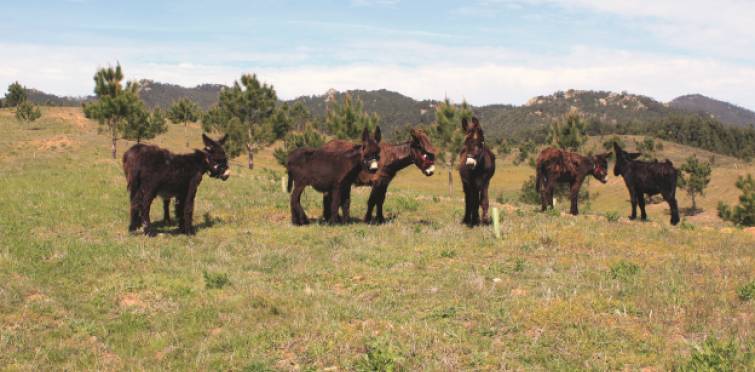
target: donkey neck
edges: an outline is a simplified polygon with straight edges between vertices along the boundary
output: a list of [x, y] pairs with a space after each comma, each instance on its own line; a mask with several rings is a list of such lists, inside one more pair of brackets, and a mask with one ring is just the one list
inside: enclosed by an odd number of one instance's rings
[[203, 174], [209, 170], [207, 163], [207, 155], [203, 152], [196, 149], [193, 153], [183, 154], [172, 154], [173, 161], [178, 164], [185, 171], [198, 173]]
[[383, 147], [384, 153], [381, 154], [385, 160], [384, 168], [387, 173], [393, 176], [399, 171], [409, 166], [413, 163], [411, 148], [411, 142], [404, 143], [387, 145]]

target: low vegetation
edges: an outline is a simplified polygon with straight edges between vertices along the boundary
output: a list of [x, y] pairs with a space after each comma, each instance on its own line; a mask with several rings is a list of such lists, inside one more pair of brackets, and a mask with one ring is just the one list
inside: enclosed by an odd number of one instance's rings
[[[697, 200], [704, 212], [687, 218], [699, 227], [691, 230], [670, 227], [663, 215], [666, 205], [652, 205], [651, 223], [627, 222], [629, 206], [623, 181], [611, 176], [606, 186], [593, 181], [588, 188], [598, 192], [591, 211], [577, 217], [563, 215], [568, 207], [560, 204], [546, 215], [516, 201], [521, 183], [534, 172], [527, 165], [513, 166], [510, 158], [500, 159], [490, 192], [506, 204], [492, 203], [502, 211], [501, 240], [487, 227], [471, 229], [462, 226], [463, 200], [458, 182], [450, 198], [443, 174], [427, 178], [412, 167], [399, 174], [392, 184], [386, 204], [388, 224], [291, 227], [287, 194], [281, 191], [282, 170], [268, 148], [258, 152], [253, 172], [238, 157], [228, 182], [202, 182], [195, 207], [196, 237], [175, 235], [175, 226], [158, 226], [159, 236], [152, 238], [128, 234], [128, 199], [120, 160], [112, 161], [94, 122], [84, 119], [78, 109], [43, 108], [38, 130], [30, 131], [14, 119], [12, 109], [0, 109], [0, 125], [6, 134], [0, 141], [0, 215], [14, 217], [0, 219], [0, 282], [0, 365], [10, 369], [124, 369], [128, 368], [285, 370], [296, 369], [414, 370], [421, 369], [667, 369], [727, 366], [745, 371], [751, 363], [754, 334], [752, 300], [744, 300], [755, 262], [752, 233], [732, 228], [715, 218], [716, 201], [737, 202], [736, 178], [754, 169], [724, 155], [716, 161], [708, 190]], [[174, 125], [151, 141], [179, 153], [186, 151], [183, 129]], [[705, 160], [710, 154], [666, 142], [659, 155], [680, 162], [692, 153]], [[359, 187], [352, 192], [352, 215], [363, 215], [368, 191]], [[318, 216], [322, 199], [317, 192], [305, 192], [303, 204]], [[201, 148], [199, 125], [188, 125], [192, 148]], [[610, 223], [604, 215], [613, 210], [623, 216]], [[599, 146], [606, 138], [590, 138], [585, 146]], [[153, 220], [161, 220], [161, 208], [153, 208]], [[118, 141], [119, 153], [134, 142]], [[636, 138], [621, 137], [628, 144]]]

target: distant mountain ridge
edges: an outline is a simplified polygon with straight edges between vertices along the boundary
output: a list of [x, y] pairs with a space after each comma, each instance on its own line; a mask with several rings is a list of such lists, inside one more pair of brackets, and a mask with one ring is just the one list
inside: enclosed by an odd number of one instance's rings
[[[649, 97], [625, 92], [592, 91], [588, 90], [565, 90], [548, 95], [536, 96], [521, 106], [498, 104], [471, 107], [481, 119], [490, 137], [495, 138], [520, 134], [524, 131], [546, 125], [575, 107], [588, 118], [610, 124], [654, 121], [671, 115], [690, 114], [706, 115], [731, 126], [748, 128], [755, 123], [755, 112], [721, 101], [698, 95], [682, 96], [666, 104]], [[434, 109], [438, 102], [433, 100], [419, 100], [385, 89], [371, 91], [355, 90], [340, 92], [332, 89], [323, 94], [299, 97], [285, 102], [292, 104], [300, 101], [315, 117], [325, 117], [327, 104], [334, 100], [341, 100], [346, 93], [363, 101], [365, 110], [377, 113], [386, 134], [391, 135], [408, 126], [431, 123], [434, 119]], [[150, 108], [160, 107], [166, 109], [176, 100], [186, 97], [197, 103], [204, 111], [218, 102], [220, 92], [225, 86], [218, 84], [203, 84], [190, 88], [147, 80], [140, 80], [140, 96]], [[61, 97], [30, 89], [29, 96], [32, 101], [39, 104], [75, 106], [94, 97]]]
[[718, 100], [698, 94], [692, 94], [679, 97], [670, 102], [669, 106], [677, 109], [695, 113], [702, 113], [710, 115], [721, 122], [730, 124], [745, 128], [749, 128], [755, 125], [755, 112], [735, 105], [730, 103]]

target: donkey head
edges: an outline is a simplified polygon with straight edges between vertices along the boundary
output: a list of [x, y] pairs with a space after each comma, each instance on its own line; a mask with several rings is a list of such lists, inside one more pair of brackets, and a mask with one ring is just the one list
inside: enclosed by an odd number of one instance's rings
[[381, 132], [379, 126], [375, 128], [374, 137], [370, 137], [369, 130], [365, 127], [362, 134], [361, 159], [363, 169], [371, 173], [376, 173], [379, 168], [380, 152], [380, 148], [379, 144], [381, 140]]
[[431, 143], [426, 133], [421, 129], [411, 129], [411, 134], [412, 140], [410, 149], [412, 158], [416, 166], [427, 176], [432, 176], [435, 170], [434, 163], [436, 150]]
[[484, 155], [484, 135], [477, 118], [473, 116], [471, 125], [465, 117], [462, 121], [462, 128], [465, 133], [465, 138], [462, 152], [466, 155], [465, 165], [470, 169], [476, 168], [478, 164], [480, 164]]
[[625, 169], [629, 162], [638, 158], [642, 154], [638, 153], [629, 153], [625, 151], [614, 141], [614, 152], [616, 156], [616, 160], [614, 168], [614, 175], [617, 176], [622, 175]]
[[205, 134], [203, 134], [202, 137], [205, 147], [203, 151], [209, 170], [210, 177], [218, 178], [224, 181], [228, 179], [231, 173], [228, 164], [227, 158], [223, 146], [228, 137], [226, 133], [220, 140], [214, 141]]
[[607, 171], [608, 163], [608, 158], [610, 158], [611, 154], [610, 152], [608, 153], [604, 153], [593, 156], [591, 158], [593, 164], [593, 168], [591, 172], [594, 177], [603, 183], [607, 183], [607, 179], [608, 169]]

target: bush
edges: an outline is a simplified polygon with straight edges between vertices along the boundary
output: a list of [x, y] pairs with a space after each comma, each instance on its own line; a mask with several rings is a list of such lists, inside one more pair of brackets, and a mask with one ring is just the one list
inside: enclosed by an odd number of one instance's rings
[[617, 279], [626, 280], [630, 278], [639, 273], [640, 267], [633, 263], [626, 261], [622, 260], [610, 268], [610, 274], [613, 279]]
[[529, 204], [540, 204], [540, 197], [539, 193], [535, 190], [535, 176], [531, 176], [530, 178], [523, 183], [521, 189], [519, 199], [521, 202]]
[[403, 359], [400, 353], [390, 342], [383, 340], [369, 340], [365, 346], [366, 352], [362, 359], [358, 360], [354, 367], [355, 371], [382, 371], [389, 372], [402, 370], [401, 363]]
[[206, 271], [204, 271], [203, 275], [205, 283], [207, 289], [220, 289], [225, 286], [230, 284], [230, 279], [226, 273], [209, 273]]
[[754, 355], [751, 351], [742, 352], [738, 344], [733, 341], [725, 342], [720, 341], [713, 337], [709, 337], [702, 345], [692, 352], [690, 359], [687, 363], [677, 368], [680, 371], [740, 371], [751, 370], [755, 359]]
[[619, 219], [619, 213], [615, 211], [610, 211], [612, 212], [607, 212], [605, 216], [608, 221], [614, 223], [612, 222], [617, 222]]
[[751, 226], [755, 225], [755, 180], [753, 180], [752, 175], [748, 174], [746, 178], [740, 176], [736, 183], [736, 187], [742, 191], [742, 195], [739, 198], [739, 204], [733, 208], [722, 202], [719, 203], [718, 208], [718, 214], [722, 219], [730, 221], [738, 225], [747, 226]]
[[754, 298], [755, 298], [755, 281], [753, 281], [737, 289], [737, 293], [740, 300], [744, 301], [748, 301]]

